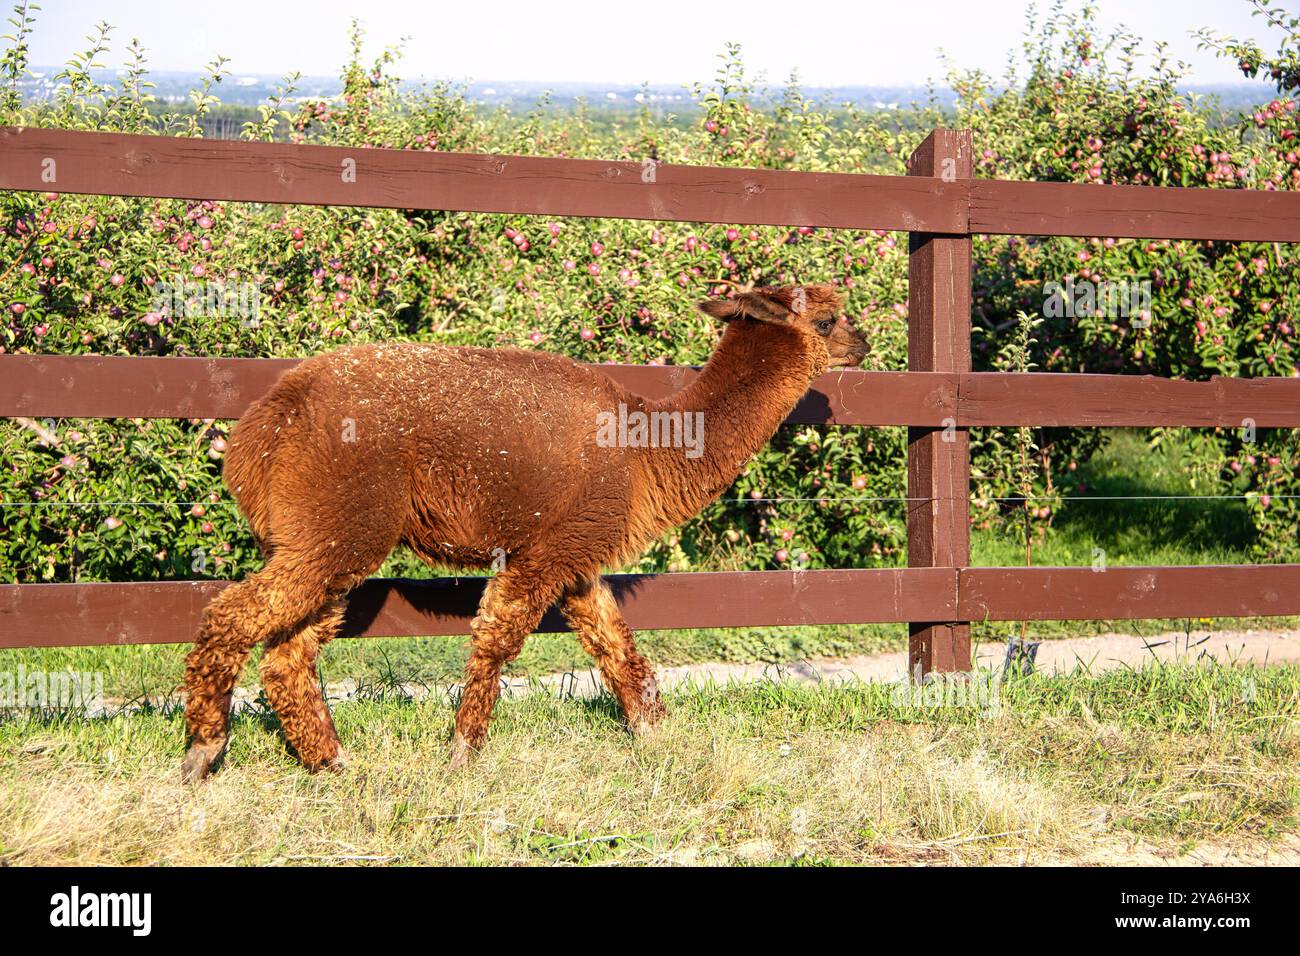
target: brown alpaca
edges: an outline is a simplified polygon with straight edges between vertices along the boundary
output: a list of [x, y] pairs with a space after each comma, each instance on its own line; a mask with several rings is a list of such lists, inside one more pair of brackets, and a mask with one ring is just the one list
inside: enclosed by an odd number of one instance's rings
[[[183, 768], [186, 780], [203, 779], [226, 747], [232, 690], [254, 644], [267, 642], [262, 668], [265, 691], [302, 763], [311, 770], [342, 764], [339, 741], [317, 682], [317, 652], [338, 631], [348, 591], [373, 573], [401, 541], [431, 564], [485, 568], [503, 553], [506, 567], [489, 580], [476, 617], [453, 745], [454, 766], [483, 744], [504, 664], [514, 659], [548, 607], [557, 602], [636, 732], [656, 723], [664, 712], [652, 670], [640, 655], [600, 571], [636, 558], [653, 539], [699, 512], [731, 484], [749, 458], [766, 443], [815, 378], [829, 367], [858, 366], [867, 351], [861, 335], [840, 317], [841, 300], [830, 286], [754, 290], [699, 306], [705, 313], [729, 323], [708, 365], [688, 387], [658, 403], [630, 393], [594, 368], [545, 353], [402, 344], [349, 347], [303, 361], [246, 412], [233, 432], [223, 474], [267, 559], [264, 569], [225, 589], [205, 611], [200, 632], [186, 662], [187, 720], [191, 743]], [[708, 429], [696, 448], [649, 447], [628, 427], [622, 445], [599, 430], [621, 411], [680, 414]]]

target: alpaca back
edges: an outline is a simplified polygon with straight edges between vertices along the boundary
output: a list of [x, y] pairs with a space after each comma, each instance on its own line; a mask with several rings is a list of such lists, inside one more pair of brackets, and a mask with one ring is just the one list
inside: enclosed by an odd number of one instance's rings
[[427, 560], [453, 565], [482, 566], [500, 552], [518, 553], [535, 546], [560, 526], [585, 538], [585, 545], [602, 559], [624, 542], [633, 475], [625, 449], [603, 447], [595, 440], [599, 413], [639, 400], [596, 371], [559, 356], [509, 349], [478, 349], [400, 344], [348, 347], [308, 359], [285, 374], [270, 393], [250, 407], [233, 432], [224, 472], [227, 483], [260, 541], [277, 538], [276, 506], [280, 499], [342, 489], [337, 502], [400, 501], [400, 536]]

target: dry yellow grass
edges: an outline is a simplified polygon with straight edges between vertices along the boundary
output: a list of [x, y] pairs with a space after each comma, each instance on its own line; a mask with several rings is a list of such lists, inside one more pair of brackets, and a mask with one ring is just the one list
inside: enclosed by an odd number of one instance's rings
[[[1007, 693], [1001, 715], [901, 711], [879, 687], [801, 688], [773, 684], [675, 693], [672, 715], [654, 739], [632, 742], [620, 731], [609, 701], [558, 700], [541, 694], [503, 703], [489, 745], [465, 773], [448, 773], [446, 749], [452, 711], [445, 701], [359, 701], [337, 706], [340, 731], [354, 758], [346, 773], [308, 777], [290, 760], [271, 718], [241, 717], [226, 764], [207, 784], [191, 791], [179, 785], [182, 724], [173, 714], [135, 713], [100, 721], [23, 719], [0, 722], [0, 862], [11, 864], [449, 864], [1057, 862], [1122, 857], [1125, 846], [1174, 859], [1199, 846], [1284, 850], [1294, 826], [1297, 802], [1295, 715], [1297, 671], [1254, 671], [1253, 702], [1232, 703], [1233, 677], [1220, 687], [1195, 677], [1159, 680], [1141, 689], [1133, 676], [1037, 682]], [[1173, 708], [1195, 686], [1211, 696], [1196, 713]]]

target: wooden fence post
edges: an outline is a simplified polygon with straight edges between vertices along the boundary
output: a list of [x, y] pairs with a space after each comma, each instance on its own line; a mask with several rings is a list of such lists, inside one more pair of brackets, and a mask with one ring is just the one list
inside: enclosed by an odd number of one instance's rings
[[[971, 242], [969, 234], [955, 236], [912, 232], [909, 239], [909, 295], [908, 370], [963, 373], [971, 371]], [[908, 567], [963, 567], [969, 565], [969, 447], [967, 430], [950, 421], [941, 428], [908, 428]], [[916, 677], [932, 671], [966, 671], [972, 666], [969, 622], [909, 622], [909, 672]], [[939, 177], [951, 182], [972, 177], [972, 140], [970, 130], [935, 129], [908, 159], [908, 175]]]

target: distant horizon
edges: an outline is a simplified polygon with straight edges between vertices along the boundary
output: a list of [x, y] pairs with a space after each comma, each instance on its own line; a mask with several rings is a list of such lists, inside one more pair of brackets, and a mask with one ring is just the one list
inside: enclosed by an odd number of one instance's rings
[[[487, 106], [512, 109], [532, 108], [547, 93], [553, 106], [562, 109], [573, 108], [580, 98], [592, 107], [624, 111], [646, 105], [656, 111], [686, 109], [695, 103], [689, 82], [653, 83], [625, 83], [613, 80], [568, 81], [554, 80], [461, 79], [419, 76], [399, 79], [402, 89], [413, 90], [443, 82], [463, 91], [468, 100]], [[925, 102], [946, 110], [957, 104], [957, 94], [947, 82], [926, 83], [856, 84], [820, 86], [800, 82], [799, 88], [807, 98], [836, 106], [848, 103], [861, 108], [893, 110]], [[1250, 109], [1275, 94], [1271, 84], [1243, 79], [1224, 83], [1192, 82], [1190, 77], [1177, 87], [1182, 94], [1213, 99], [1221, 110]], [[282, 73], [232, 73], [210, 91], [222, 105], [247, 107], [264, 103], [284, 85]], [[161, 105], [185, 102], [205, 70], [149, 70], [155, 88], [151, 92]], [[319, 74], [300, 76], [285, 103], [335, 98], [343, 91], [339, 75]], [[50, 98], [56, 89], [53, 79], [63, 67], [32, 65], [33, 78], [19, 84], [25, 98], [35, 101]], [[778, 97], [788, 83], [754, 83], [759, 96]], [[123, 73], [120, 69], [101, 68], [90, 71], [97, 82], [106, 83]], [[1003, 89], [1004, 81], [990, 83], [991, 90]]]
[[[448, 82], [479, 86], [492, 84], [537, 87], [576, 87], [593, 88], [605, 86], [627, 89], [648, 86], [652, 89], [679, 88], [687, 89], [702, 80], [625, 81], [598, 77], [592, 79], [572, 80], [549, 78], [523, 79], [486, 76], [481, 78], [438, 75], [398, 76], [399, 82], [412, 84]], [[799, 80], [796, 85], [803, 89], [920, 89], [932, 84], [937, 88], [950, 88], [946, 80], [924, 80], [911, 82], [815, 84]], [[1180, 88], [1256, 88], [1275, 89], [1270, 81], [1261, 78], [1198, 82], [1188, 77], [1189, 82], [1179, 84]], [[286, 71], [230, 71], [222, 83], [237, 81], [241, 78], [254, 78], [260, 81], [282, 81]], [[188, 77], [205, 75], [204, 69], [146, 69], [150, 76]], [[51, 79], [66, 67], [62, 64], [31, 64], [29, 70], [40, 78]], [[342, 82], [338, 73], [304, 74], [299, 77], [300, 82]], [[780, 89], [790, 85], [787, 78], [779, 81], [755, 80], [753, 85], [758, 88]], [[92, 74], [126, 75], [123, 67], [104, 67], [91, 70]], [[990, 81], [990, 87], [1001, 88], [1005, 83], [1000, 79]]]

